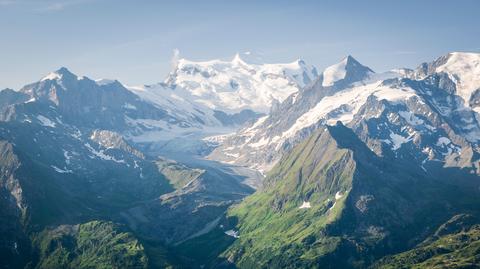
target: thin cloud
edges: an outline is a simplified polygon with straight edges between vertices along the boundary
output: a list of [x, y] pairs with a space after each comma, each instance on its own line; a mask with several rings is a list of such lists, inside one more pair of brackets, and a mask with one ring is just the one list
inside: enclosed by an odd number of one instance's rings
[[0, 7], [18, 6], [23, 8], [22, 9], [26, 11], [30, 11], [38, 13], [53, 12], [57, 12], [62, 11], [70, 7], [93, 2], [100, 0], [38, 0], [34, 1], [30, 0], [0, 0]]
[[8, 6], [18, 3], [18, 1], [16, 0], [0, 0], [0, 6]]
[[399, 55], [410, 55], [417, 54], [417, 52], [415, 51], [409, 51], [401, 50], [399, 51], [395, 51], [394, 54]]
[[68, 3], [60, 2], [56, 3], [53, 3], [39, 9], [39, 11], [46, 11], [44, 12], [51, 11], [59, 11], [63, 10], [67, 5], [68, 7]]
[[69, 7], [88, 3], [92, 2], [97, 0], [71, 0], [67, 1], [51, 1], [43, 3], [46, 5], [40, 7], [36, 9], [36, 11], [41, 13], [46, 12], [57, 12], [62, 11]]
[[171, 59], [171, 65], [172, 69], [177, 67], [180, 56], [180, 52], [178, 48], [175, 48], [173, 51], [173, 55]]

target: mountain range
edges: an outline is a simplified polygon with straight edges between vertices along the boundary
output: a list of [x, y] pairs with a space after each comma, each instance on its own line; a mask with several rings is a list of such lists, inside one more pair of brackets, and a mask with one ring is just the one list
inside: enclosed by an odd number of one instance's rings
[[[465, 75], [462, 70], [480, 75], [479, 63], [480, 59], [479, 54], [467, 53], [452, 53], [431, 63], [420, 65], [416, 70], [400, 69], [378, 74], [349, 56], [336, 65], [327, 68], [317, 81], [302, 89], [301, 94], [292, 95], [280, 105], [274, 108], [269, 115], [261, 118], [254, 124], [224, 138], [222, 145], [211, 154], [211, 158], [231, 162], [234, 155], [235, 163], [251, 166], [266, 171], [279, 160], [283, 153], [308, 136], [321, 125], [330, 124], [340, 121], [354, 129], [362, 136], [372, 149], [380, 154], [388, 148], [396, 154], [403, 146], [414, 146], [425, 158], [419, 160], [419, 164], [431, 160], [453, 160], [460, 149], [466, 147], [474, 148], [479, 138], [478, 114], [476, 112], [476, 93], [480, 85], [470, 81], [471, 74]], [[369, 118], [376, 124], [365, 125]], [[330, 70], [337, 70], [335, 76]], [[454, 142], [458, 138], [463, 141]]]
[[453, 52], [413, 69], [399, 68], [378, 74], [349, 55], [321, 72], [301, 59], [285, 64], [266, 64], [251, 59], [251, 54], [236, 54], [232, 60], [216, 60], [201, 62], [179, 59], [164, 81], [153, 85], [132, 86], [108, 79], [95, 80], [75, 74], [63, 67], [18, 90], [0, 90], [0, 254], [2, 268], [479, 268], [480, 174], [480, 53]]

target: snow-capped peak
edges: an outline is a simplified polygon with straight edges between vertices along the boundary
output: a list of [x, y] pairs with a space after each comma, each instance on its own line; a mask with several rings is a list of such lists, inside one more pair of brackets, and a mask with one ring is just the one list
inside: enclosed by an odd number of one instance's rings
[[323, 73], [323, 77], [322, 86], [326, 87], [331, 86], [340, 81], [345, 81], [349, 83], [359, 81], [366, 78], [370, 75], [374, 73], [371, 69], [361, 64], [351, 56], [349, 55], [342, 59], [339, 63], [332, 65], [326, 68]]
[[325, 86], [331, 86], [337, 81], [345, 78], [346, 74], [347, 57], [345, 57], [342, 61], [336, 64], [330, 66], [325, 69], [323, 73], [323, 81], [322, 85]]
[[264, 113], [269, 112], [272, 102], [282, 102], [291, 94], [313, 81], [318, 75], [314, 67], [306, 64], [303, 60], [297, 60], [291, 63], [271, 64], [257, 63], [253, 60], [256, 56], [251, 53], [238, 53], [230, 60], [216, 60], [196, 62], [185, 59], [179, 59], [175, 68], [169, 75], [165, 81], [165, 86], [173, 88], [182, 88], [187, 94], [186, 98], [215, 110], [220, 110], [227, 113], [236, 113], [246, 109]]
[[41, 79], [41, 81], [52, 80], [62, 79], [64, 77], [70, 76], [75, 76], [74, 74], [69, 71], [66, 67], [61, 67], [61, 68], [55, 71], [50, 73], [46, 76]]
[[46, 76], [41, 79], [41, 81], [50, 80], [52, 80], [61, 79], [61, 75], [57, 73], [53, 72], [50, 73]]
[[475, 90], [480, 89], [480, 53], [458, 52], [453, 52], [440, 58], [441, 60], [434, 61], [437, 63], [434, 70], [436, 72], [443, 72], [448, 74], [450, 78], [455, 82], [457, 90], [457, 94], [461, 97], [468, 103], [472, 94]]

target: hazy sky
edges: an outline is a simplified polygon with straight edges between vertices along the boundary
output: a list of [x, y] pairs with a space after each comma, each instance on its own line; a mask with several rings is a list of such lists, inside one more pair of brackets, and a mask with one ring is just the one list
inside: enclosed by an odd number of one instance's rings
[[435, 1], [420, 0], [404, 1], [280, 1], [227, 1], [172, 1], [82, 0], [0, 0], [0, 88], [8, 87], [17, 89], [26, 84], [37, 80], [49, 72], [65, 66], [75, 73], [93, 78], [115, 78], [127, 84], [147, 84], [162, 81], [170, 70], [170, 61], [174, 49], [179, 49], [181, 57], [196, 60], [206, 60], [214, 58], [231, 58], [237, 52], [251, 51], [261, 53], [267, 62], [288, 62], [300, 58], [321, 69], [340, 60], [344, 55], [351, 54], [359, 61], [377, 71], [398, 67], [414, 67], [422, 61], [429, 61], [450, 51], [471, 51], [480, 52], [480, 24], [478, 20], [480, 1], [473, 0]]

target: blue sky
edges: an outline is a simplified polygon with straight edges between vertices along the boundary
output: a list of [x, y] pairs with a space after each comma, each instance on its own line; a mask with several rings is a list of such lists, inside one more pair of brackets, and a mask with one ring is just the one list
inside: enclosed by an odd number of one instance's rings
[[469, 51], [480, 52], [480, 29], [478, 21], [480, 1], [472, 0], [440, 1], [421, 0], [409, 1], [250, 1], [169, 1], [63, 0], [0, 0], [0, 88], [8, 87], [17, 89], [26, 84], [37, 80], [49, 72], [65, 65], [75, 73], [95, 78], [115, 78], [127, 84], [147, 84], [162, 81], [169, 71], [173, 49], [179, 49], [182, 57], [194, 60], [203, 60], [232, 57], [237, 52], [251, 51], [261, 53], [266, 62], [288, 62], [300, 58], [321, 69], [340, 60], [344, 56], [350, 54], [376, 71], [382, 71], [397, 67], [414, 67], [424, 61], [429, 61], [451, 51]]

